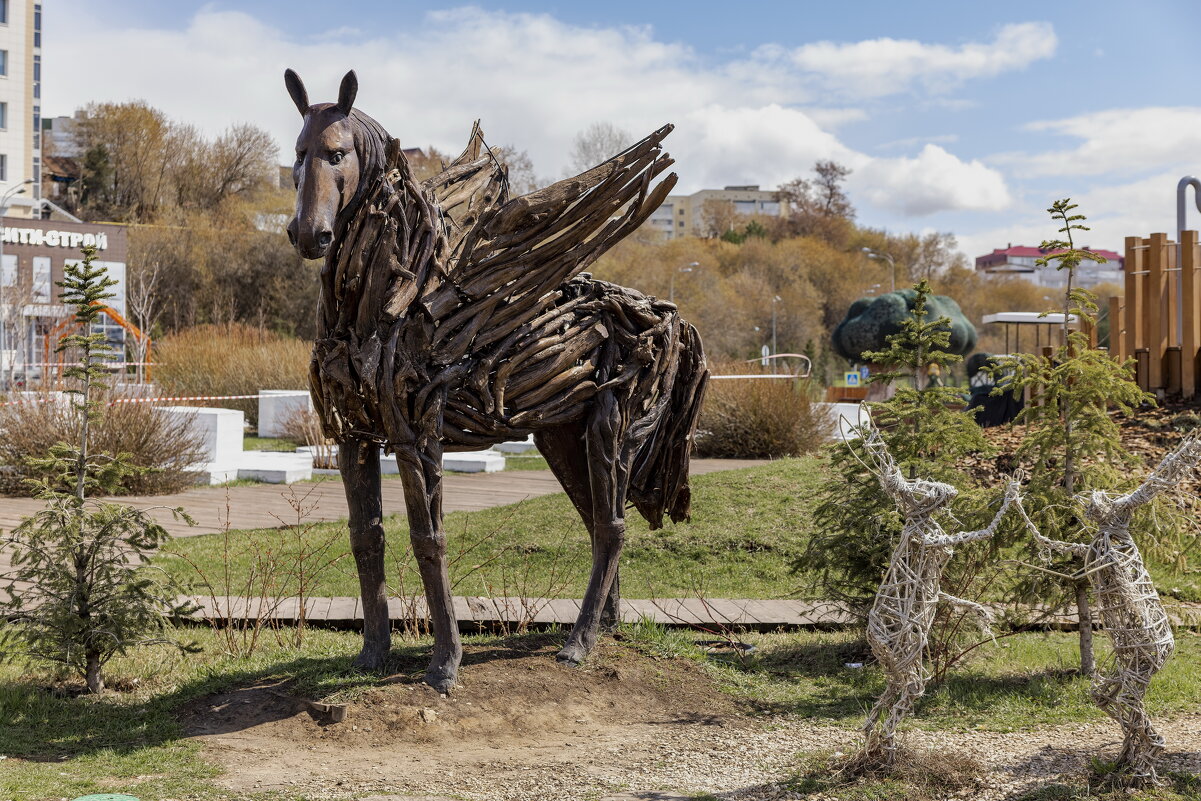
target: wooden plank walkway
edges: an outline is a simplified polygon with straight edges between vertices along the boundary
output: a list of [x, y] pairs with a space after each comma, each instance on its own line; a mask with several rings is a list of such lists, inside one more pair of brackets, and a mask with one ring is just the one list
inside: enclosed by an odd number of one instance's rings
[[[621, 602], [622, 622], [637, 622], [645, 618], [664, 625], [718, 630], [725, 627], [758, 629], [839, 627], [853, 623], [853, 617], [832, 603], [795, 600], [683, 599], [625, 600]], [[453, 600], [458, 621], [462, 627], [488, 627], [506, 623], [555, 624], [572, 625], [580, 610], [580, 599], [456, 596]], [[189, 600], [201, 608], [194, 617], [205, 620], [250, 619], [279, 624], [297, 623], [301, 606], [298, 598], [248, 598], [237, 596], [189, 596]], [[350, 627], [362, 621], [362, 608], [358, 598], [352, 597], [306, 598], [305, 619], [310, 622]], [[427, 607], [423, 597], [392, 598], [389, 602], [390, 618], [398, 624], [425, 621]]]
[[[621, 600], [621, 621], [631, 623], [645, 619], [668, 626], [706, 630], [747, 629], [763, 631], [840, 628], [855, 624], [855, 617], [835, 602], [804, 600], [767, 600], [688, 598], [640, 600]], [[489, 628], [504, 624], [573, 625], [580, 609], [580, 599], [458, 596], [452, 598], [460, 628]], [[235, 596], [191, 596], [187, 598], [201, 608], [194, 617], [204, 620], [248, 619], [286, 625], [295, 624], [299, 618], [299, 598], [247, 598]], [[336, 626], [354, 626], [362, 621], [362, 607], [357, 597], [306, 598], [306, 621]], [[389, 618], [396, 624], [425, 622], [427, 606], [423, 596], [389, 599]], [[1201, 628], [1201, 603], [1166, 602], [1174, 626], [1193, 629]], [[1041, 621], [1034, 629], [1074, 630], [1078, 624], [1074, 610], [1064, 610]]]

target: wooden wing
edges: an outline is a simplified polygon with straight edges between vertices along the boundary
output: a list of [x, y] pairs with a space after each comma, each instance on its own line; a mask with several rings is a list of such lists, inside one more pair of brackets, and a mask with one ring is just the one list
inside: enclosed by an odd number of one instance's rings
[[464, 239], [480, 220], [488, 217], [508, 201], [508, 183], [506, 170], [488, 149], [478, 119], [473, 126], [466, 149], [440, 173], [422, 183], [422, 189], [432, 196], [443, 217], [449, 253], [448, 268], [453, 273], [458, 265]]
[[[447, 198], [468, 198], [468, 186], [475, 187], [468, 213], [459, 215], [446, 282], [431, 292], [423, 301], [437, 323], [434, 345], [439, 363], [450, 363], [475, 348], [494, 343], [553, 305], [559, 297], [558, 287], [583, 271], [608, 249], [641, 225], [668, 195], [678, 179], [674, 172], [655, 184], [655, 180], [674, 162], [660, 145], [674, 126], [667, 125], [599, 166], [535, 192], [500, 203], [479, 171], [456, 191], [442, 190]], [[458, 169], [470, 174], [472, 145], [468, 146]], [[444, 174], [453, 174], [453, 164]]]

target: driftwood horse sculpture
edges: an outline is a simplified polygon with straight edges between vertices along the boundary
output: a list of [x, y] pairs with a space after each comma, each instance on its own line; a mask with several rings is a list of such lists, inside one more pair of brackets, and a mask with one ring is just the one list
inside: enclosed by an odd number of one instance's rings
[[288, 69], [284, 83], [304, 119], [294, 169], [298, 206], [287, 233], [302, 257], [324, 259], [311, 377], [313, 398], [327, 435], [336, 440], [349, 508], [350, 537], [361, 585], [365, 645], [355, 664], [378, 669], [390, 650], [378, 449], [395, 454], [403, 484], [413, 549], [421, 573], [436, 644], [425, 681], [443, 692], [453, 686], [462, 654], [447, 567], [441, 504], [442, 452], [475, 449], [531, 435], [580, 514], [592, 538], [593, 567], [578, 618], [558, 660], [579, 663], [596, 641], [599, 625], [616, 617], [625, 507], [628, 500], [654, 527], [689, 516], [688, 467], [691, 443], [708, 376], [699, 335], [670, 304], [580, 273], [606, 250], [644, 222], [675, 184], [676, 175], [654, 181], [673, 162], [661, 149], [668, 125], [603, 164], [529, 195], [509, 199], [506, 172], [487, 149], [477, 125], [462, 156], [423, 184], [415, 180], [399, 146], [377, 122], [353, 107], [358, 79], [348, 72], [335, 103], [311, 105], [299, 76]]

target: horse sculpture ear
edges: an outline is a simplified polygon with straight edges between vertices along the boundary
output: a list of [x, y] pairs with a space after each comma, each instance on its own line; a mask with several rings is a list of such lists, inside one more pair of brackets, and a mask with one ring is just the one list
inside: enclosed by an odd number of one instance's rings
[[356, 73], [352, 69], [344, 77], [341, 82], [337, 104], [337, 108], [345, 115], [349, 116], [358, 90], [358, 83]]
[[300, 77], [296, 72], [289, 68], [285, 70], [285, 84], [290, 95], [298, 109], [302, 117], [308, 114], [310, 105], [308, 99], [307, 92]]

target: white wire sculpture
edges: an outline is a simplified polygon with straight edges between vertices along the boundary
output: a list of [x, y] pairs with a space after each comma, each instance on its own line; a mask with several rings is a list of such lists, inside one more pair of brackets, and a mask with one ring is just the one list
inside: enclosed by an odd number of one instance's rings
[[936, 519], [959, 494], [950, 484], [904, 477], [874, 426], [861, 425], [862, 446], [883, 489], [894, 500], [904, 520], [902, 532], [868, 616], [867, 640], [884, 673], [888, 685], [869, 713], [864, 729], [865, 743], [857, 762], [886, 767], [894, 762], [897, 750], [897, 728], [923, 693], [928, 678], [922, 659], [940, 600], [976, 612], [987, 630], [991, 617], [985, 606], [941, 592], [940, 585], [945, 566], [955, 546], [992, 537], [1009, 506], [1018, 498], [1019, 485], [1015, 480], [1008, 483], [1000, 510], [986, 529], [947, 535]]
[[1074, 578], [1088, 578], [1097, 598], [1102, 624], [1114, 647], [1108, 665], [1093, 678], [1091, 697], [1122, 729], [1125, 738], [1117, 763], [1119, 770], [1129, 775], [1132, 786], [1158, 783], [1155, 765], [1165, 746], [1163, 738], [1153, 727], [1143, 701], [1153, 675], [1161, 669], [1174, 650], [1174, 638], [1170, 622], [1129, 529], [1134, 510], [1176, 485], [1197, 468], [1201, 455], [1201, 437], [1193, 435], [1166, 457], [1138, 489], [1119, 497], [1099, 490], [1075, 496], [1087, 519], [1096, 523], [1097, 530], [1090, 543], [1069, 543], [1046, 538], [1037, 530], [1019, 501], [1018, 508], [1031, 534], [1044, 550], [1044, 559], [1049, 559], [1051, 549], [1083, 557], [1085, 566]]

